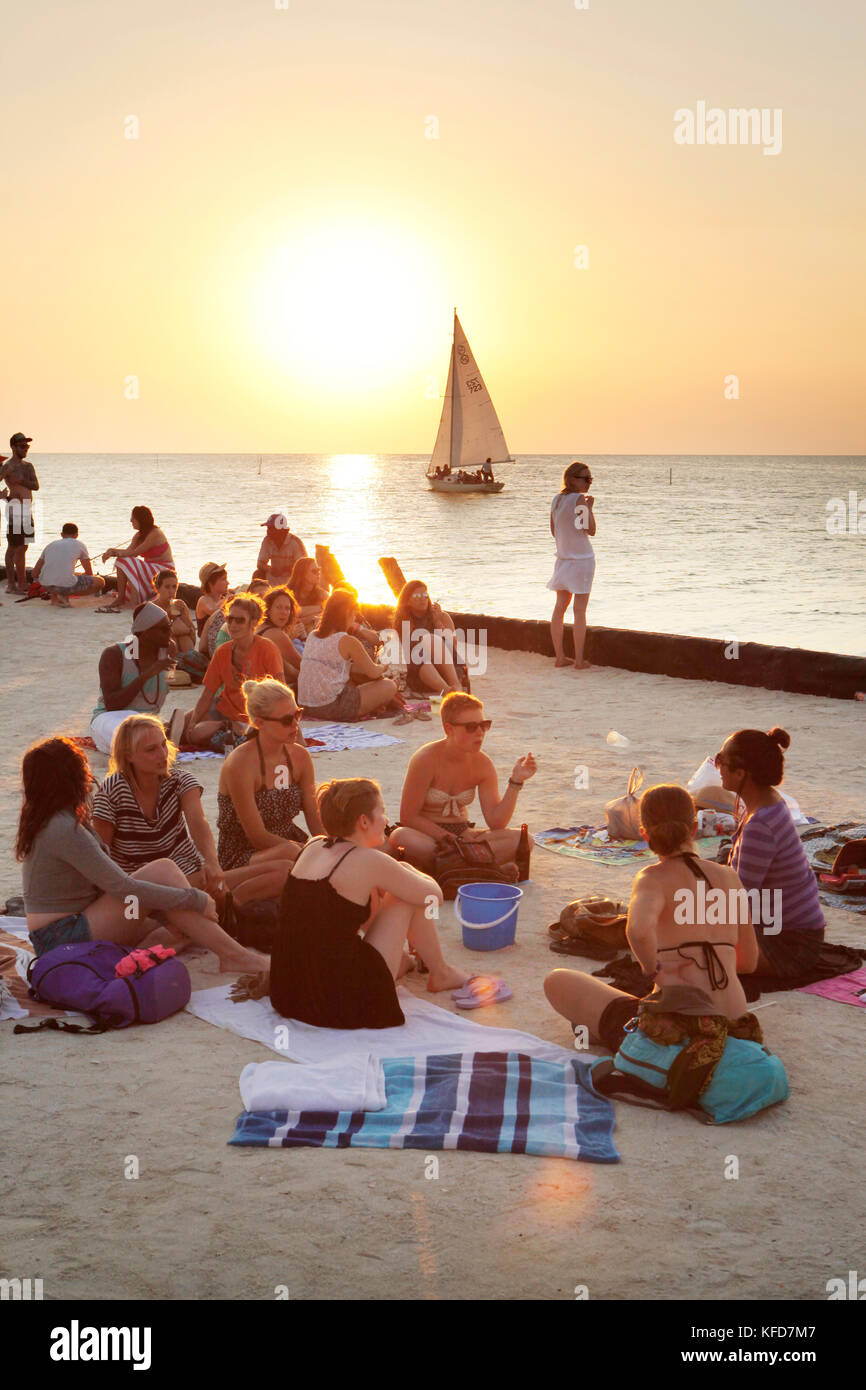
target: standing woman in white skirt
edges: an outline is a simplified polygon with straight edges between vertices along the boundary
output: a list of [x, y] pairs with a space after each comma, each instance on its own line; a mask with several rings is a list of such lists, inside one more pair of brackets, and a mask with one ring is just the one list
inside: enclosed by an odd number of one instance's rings
[[[573, 462], [564, 470], [562, 490], [554, 497], [551, 507], [550, 528], [556, 543], [556, 562], [553, 576], [546, 586], [557, 594], [551, 625], [551, 632], [557, 667], [573, 666], [579, 669], [587, 669], [591, 664], [583, 658], [586, 629], [586, 609], [595, 571], [595, 557], [589, 537], [596, 535], [593, 497], [587, 492], [593, 480], [589, 468], [581, 462]], [[563, 631], [565, 616], [572, 599], [574, 607], [574, 662], [567, 660], [563, 652]]]

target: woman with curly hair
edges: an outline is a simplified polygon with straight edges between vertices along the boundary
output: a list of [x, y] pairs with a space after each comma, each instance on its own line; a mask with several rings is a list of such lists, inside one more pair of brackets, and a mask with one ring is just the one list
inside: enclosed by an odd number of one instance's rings
[[[23, 889], [28, 929], [37, 957], [62, 944], [103, 939], [130, 947], [190, 940], [217, 953], [222, 971], [260, 970], [268, 962], [259, 953], [239, 947], [218, 925], [216, 904], [206, 892], [191, 886], [182, 871], [170, 859], [160, 858], [128, 875], [103, 849], [90, 821], [90, 792], [94, 780], [85, 756], [68, 738], [51, 737], [26, 751], [22, 763], [23, 797], [15, 848], [16, 857], [22, 862]], [[149, 911], [163, 912], [169, 924], [168, 932], [147, 916]]]
[[305, 556], [298, 559], [294, 564], [288, 584], [298, 606], [297, 621], [303, 626], [305, 635], [313, 631], [322, 613], [324, 605], [328, 597], [328, 589], [321, 584], [321, 570], [315, 558]]

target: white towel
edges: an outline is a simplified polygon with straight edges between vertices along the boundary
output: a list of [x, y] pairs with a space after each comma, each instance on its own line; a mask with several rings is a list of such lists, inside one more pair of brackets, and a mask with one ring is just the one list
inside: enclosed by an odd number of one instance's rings
[[574, 1056], [572, 1051], [524, 1032], [479, 1024], [426, 1000], [417, 998], [407, 989], [398, 985], [397, 994], [407, 1022], [403, 1026], [384, 1029], [339, 1030], [319, 1028], [279, 1016], [267, 999], [234, 1004], [229, 997], [230, 984], [194, 992], [186, 1010], [203, 1020], [263, 1044], [287, 1059], [303, 1063], [319, 1063], [352, 1055], [383, 1057], [415, 1056], [482, 1051], [515, 1051], [550, 1060], [562, 1060]]
[[240, 1075], [240, 1088], [243, 1105], [246, 1111], [376, 1111], [384, 1109], [386, 1101], [384, 1072], [381, 1062], [368, 1053], [356, 1053], [311, 1065], [302, 1065], [281, 1061], [247, 1064]]

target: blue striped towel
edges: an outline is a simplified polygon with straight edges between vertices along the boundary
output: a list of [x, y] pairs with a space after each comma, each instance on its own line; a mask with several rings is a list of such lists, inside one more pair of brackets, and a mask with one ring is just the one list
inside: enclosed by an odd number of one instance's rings
[[593, 1090], [589, 1063], [583, 1060], [549, 1061], [515, 1052], [477, 1052], [384, 1059], [386, 1108], [375, 1112], [331, 1112], [293, 1111], [243, 1112], [229, 1144], [291, 1148], [299, 1146], [477, 1150], [563, 1157], [601, 1163], [620, 1161], [612, 1139], [614, 1116], [612, 1104]]

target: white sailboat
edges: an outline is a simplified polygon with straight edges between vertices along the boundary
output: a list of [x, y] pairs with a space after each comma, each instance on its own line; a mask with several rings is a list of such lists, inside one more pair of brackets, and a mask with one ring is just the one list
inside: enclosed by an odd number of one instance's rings
[[[455, 310], [453, 338], [445, 397], [436, 441], [426, 474], [430, 487], [439, 492], [466, 493], [499, 493], [506, 484], [493, 478], [492, 468], [497, 464], [514, 461], [510, 454], [493, 404]], [[490, 474], [486, 481], [459, 482], [457, 472], [475, 473], [480, 469]]]

